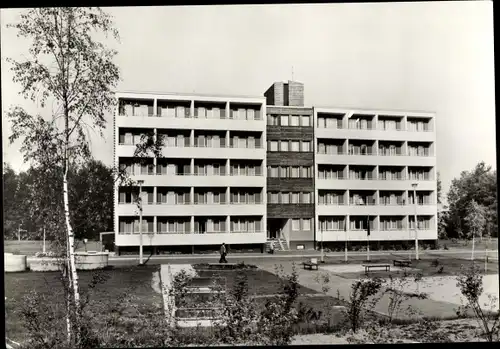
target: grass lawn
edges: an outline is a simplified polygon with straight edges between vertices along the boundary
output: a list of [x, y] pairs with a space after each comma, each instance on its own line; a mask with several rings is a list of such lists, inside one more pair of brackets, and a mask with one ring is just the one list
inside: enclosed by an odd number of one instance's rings
[[[455, 276], [460, 273], [462, 266], [467, 267], [471, 266], [473, 262], [471, 260], [458, 258], [451, 258], [445, 255], [441, 256], [436, 255], [435, 257], [426, 256], [417, 261], [412, 259], [412, 268], [419, 269], [411, 272], [416, 272], [421, 273], [423, 277], [432, 276]], [[391, 264], [391, 272], [376, 270], [370, 271], [369, 276], [375, 276], [386, 277], [390, 274], [394, 274], [392, 268], [393, 264], [393, 260], [398, 257], [396, 252], [394, 255], [389, 258], [371, 258], [370, 264]], [[353, 279], [358, 279], [365, 276], [364, 270], [360, 272], [338, 273], [333, 272], [334, 274], [344, 278]], [[498, 261], [489, 260], [486, 274], [498, 274]], [[346, 265], [343, 260], [325, 257], [325, 263], [321, 265]], [[478, 258], [474, 262], [477, 266], [484, 267], [484, 258]], [[363, 260], [358, 258], [357, 260], [351, 259], [347, 264], [364, 264]], [[408, 256], [398, 256], [403, 260], [407, 260]], [[434, 266], [433, 264], [437, 259], [438, 263], [438, 266]], [[443, 267], [442, 272], [438, 273], [441, 266]]]
[[[44, 295], [53, 308], [63, 313], [64, 305], [63, 289], [59, 277], [59, 272], [24, 272], [20, 273], [5, 273], [5, 294], [7, 298], [6, 305], [6, 335], [13, 340], [22, 341], [24, 337], [23, 326], [18, 311], [18, 304], [23, 301], [23, 296], [34, 290]], [[159, 270], [159, 266], [153, 266], [139, 267], [129, 267], [117, 268], [101, 272], [108, 278], [106, 282], [97, 286], [92, 292], [91, 299], [101, 301], [104, 306], [112, 307], [119, 297], [126, 293], [136, 296], [139, 303], [140, 308], [158, 307], [162, 302], [162, 296], [154, 292], [151, 283], [153, 273]], [[92, 271], [79, 271], [79, 278], [82, 296], [88, 289], [88, 285], [92, 278]], [[99, 308], [99, 315], [106, 314], [107, 309]]]
[[[278, 293], [281, 289], [281, 283], [279, 278], [274, 274], [264, 270], [258, 269], [245, 269], [225, 270], [221, 271], [217, 270], [203, 270], [197, 269], [198, 266], [194, 265], [200, 277], [225, 277], [228, 289], [231, 289], [235, 283], [238, 275], [246, 275], [248, 281], [249, 291], [249, 295], [269, 295]], [[299, 292], [302, 294], [313, 294], [318, 293], [314, 290], [299, 285]]]
[[[445, 246], [450, 249], [472, 249], [472, 241], [464, 240], [439, 240], [439, 244], [442, 248]], [[490, 250], [498, 250], [498, 238], [492, 238], [490, 239], [484, 239], [481, 241], [480, 239], [476, 239], [475, 244], [475, 249], [479, 250], [483, 250], [486, 248]]]

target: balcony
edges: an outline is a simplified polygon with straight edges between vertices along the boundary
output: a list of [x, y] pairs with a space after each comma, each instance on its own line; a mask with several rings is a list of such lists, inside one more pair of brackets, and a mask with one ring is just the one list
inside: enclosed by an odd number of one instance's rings
[[[323, 231], [323, 241], [345, 241], [347, 236], [347, 241], [368, 241], [367, 230], [347, 230], [347, 232], [341, 231], [331, 231]], [[369, 240], [371, 241], [381, 241], [385, 240], [389, 241], [404, 240], [414, 240], [414, 232], [405, 229], [401, 230], [393, 230], [389, 231], [371, 230]], [[428, 230], [424, 230], [418, 231], [418, 236], [420, 240], [433, 240], [437, 239], [437, 231], [433, 228]], [[316, 234], [316, 239], [321, 240], [321, 233], [319, 230]]]
[[[224, 233], [208, 233], [202, 234], [188, 233], [166, 234], [147, 234], [146, 238], [143, 237], [146, 246], [150, 245], [154, 246], [183, 245], [220, 245], [222, 241], [229, 245], [234, 244], [264, 244], [267, 240], [267, 233], [264, 231], [260, 231], [256, 232], [248, 232], [240, 233], [236, 232]], [[139, 234], [115, 234], [115, 244], [118, 246], [139, 246], [140, 242]]]

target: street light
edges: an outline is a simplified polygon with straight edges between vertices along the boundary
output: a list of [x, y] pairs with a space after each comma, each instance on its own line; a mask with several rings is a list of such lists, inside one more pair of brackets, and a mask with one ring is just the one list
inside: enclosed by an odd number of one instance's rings
[[143, 211], [142, 202], [142, 196], [141, 198], [142, 192], [142, 185], [144, 184], [144, 180], [138, 180], [139, 188], [138, 206], [139, 210], [139, 235], [140, 239], [139, 260], [140, 258], [139, 264], [142, 265], [143, 263], [143, 245], [142, 226], [142, 215]]
[[418, 238], [417, 219], [417, 204], [416, 189], [418, 184], [416, 183], [412, 183], [413, 191], [414, 208], [415, 208], [414, 216], [415, 232], [415, 256], [416, 260], [419, 260]]

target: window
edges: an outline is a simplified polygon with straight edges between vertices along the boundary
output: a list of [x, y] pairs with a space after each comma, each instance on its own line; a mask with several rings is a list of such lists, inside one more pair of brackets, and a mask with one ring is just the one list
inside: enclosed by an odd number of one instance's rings
[[289, 150], [289, 142], [287, 141], [281, 141], [281, 147], [280, 151], [284, 152], [288, 152]]
[[309, 178], [308, 167], [301, 167], [300, 170], [301, 174], [300, 172], [300, 177], [303, 178]]
[[298, 204], [299, 202], [299, 193], [292, 193], [291, 196], [292, 194], [292, 198], [291, 203], [294, 204]]
[[287, 126], [289, 125], [288, 120], [289, 122], [289, 115], [281, 115], [281, 126]]
[[308, 204], [312, 203], [311, 202], [311, 193], [307, 192], [308, 193], [302, 193], [301, 203]]
[[269, 151], [278, 151], [278, 141], [270, 141], [269, 144], [270, 144]]
[[279, 177], [284, 178], [290, 177], [289, 176], [289, 171], [288, 167], [283, 167], [283, 166], [279, 168], [280, 170], [280, 172]]
[[299, 152], [300, 150], [300, 142], [298, 141], [292, 141], [291, 144], [291, 151], [294, 152]]
[[291, 118], [291, 126], [300, 126], [300, 116], [298, 115], [292, 115]]
[[271, 202], [274, 203], [279, 203], [279, 193], [275, 192], [277, 193], [272, 193], [272, 198]]
[[305, 230], [311, 230], [311, 219], [303, 219], [302, 222], [302, 229]]
[[303, 116], [302, 117], [302, 126], [307, 127], [311, 126], [310, 119], [311, 121], [311, 117], [307, 115]]
[[292, 167], [291, 170], [291, 177], [294, 178], [299, 178], [299, 167]]
[[272, 166], [270, 166], [269, 168], [270, 172], [269, 170], [269, 176], [273, 178], [277, 178], [278, 176], [278, 167]]
[[300, 229], [300, 219], [292, 219], [292, 230], [295, 231], [299, 231]]
[[281, 193], [281, 203], [284, 204], [289, 204], [290, 202], [290, 193]]
[[310, 150], [310, 141], [303, 141], [302, 144], [302, 150], [300, 151], [305, 152], [309, 152]]
[[273, 126], [277, 126], [278, 124], [278, 117], [275, 115], [268, 115], [267, 122], [267, 124]]

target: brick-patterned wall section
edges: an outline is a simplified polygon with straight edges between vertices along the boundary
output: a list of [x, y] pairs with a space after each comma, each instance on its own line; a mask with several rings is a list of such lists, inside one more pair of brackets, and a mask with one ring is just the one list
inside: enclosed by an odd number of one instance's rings
[[304, 84], [302, 83], [297, 82], [289, 81], [288, 86], [288, 105], [293, 106], [304, 106]]
[[314, 109], [305, 107], [303, 108], [292, 108], [285, 106], [272, 106], [268, 105], [266, 108], [268, 114], [279, 114], [300, 115], [313, 115], [313, 110]]
[[274, 105], [281, 106], [285, 105], [284, 104], [284, 83], [282, 82], [276, 82], [274, 85]]
[[266, 161], [267, 166], [312, 166], [314, 162], [314, 154], [311, 152], [267, 152]]
[[302, 218], [314, 218], [314, 204], [271, 204], [267, 203], [267, 218], [289, 218], [293, 219]]
[[272, 126], [268, 125], [266, 128], [267, 141], [272, 140], [306, 140], [313, 141], [313, 127], [304, 127], [282, 126]]
[[313, 178], [275, 178], [267, 177], [267, 191], [271, 192], [282, 191], [291, 191], [298, 192], [296, 191], [310, 192], [314, 192], [314, 187]]

